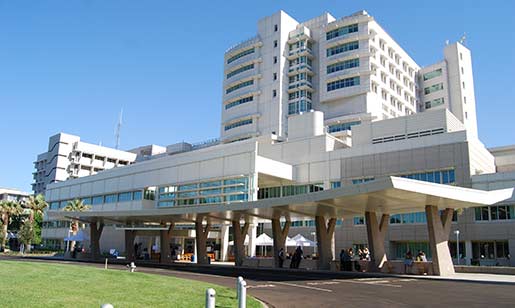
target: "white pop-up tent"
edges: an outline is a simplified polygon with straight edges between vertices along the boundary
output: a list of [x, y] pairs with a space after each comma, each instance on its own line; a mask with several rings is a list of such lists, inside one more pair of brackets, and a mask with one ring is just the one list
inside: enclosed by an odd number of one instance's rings
[[256, 246], [273, 246], [273, 239], [265, 233], [263, 233], [256, 238], [255, 243]]
[[318, 244], [317, 243], [306, 238], [300, 234], [298, 234], [291, 239], [294, 240], [296, 242], [297, 246], [308, 247], [314, 247]]
[[[247, 235], [245, 236], [244, 245], [248, 245], [249, 243], [249, 236]], [[234, 241], [229, 241], [229, 246], [233, 246], [234, 245]]]

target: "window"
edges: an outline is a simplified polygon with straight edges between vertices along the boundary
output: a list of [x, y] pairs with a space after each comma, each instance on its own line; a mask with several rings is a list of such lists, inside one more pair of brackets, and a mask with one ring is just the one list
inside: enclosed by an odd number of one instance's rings
[[327, 66], [327, 74], [333, 73], [339, 71], [356, 67], [359, 67], [359, 58], [357, 58], [355, 59], [348, 60], [341, 62], [340, 62]]
[[134, 191], [133, 194], [133, 200], [141, 200], [142, 198], [142, 192], [140, 191]]
[[425, 102], [425, 109], [429, 109], [437, 106], [445, 104], [444, 103], [444, 98], [439, 98], [429, 101]]
[[249, 80], [244, 82], [243, 82], [228, 88], [226, 91], [226, 94], [228, 94], [237, 90], [244, 87], [249, 86], [254, 84], [254, 80]]
[[348, 78], [335, 81], [327, 84], [327, 92], [332, 91], [337, 89], [349, 87], [359, 85], [360, 83], [360, 77], [351, 77], [353, 78]]
[[462, 86], [464, 90], [465, 88], [465, 82], [462, 82]]
[[117, 194], [109, 194], [111, 195], [106, 195], [104, 199], [104, 201], [106, 204], [109, 203], [116, 203], [117, 201]]
[[254, 68], [254, 63], [247, 65], [230, 72], [230, 73], [227, 74], [226, 77], [228, 79], [236, 75], [246, 71], [250, 70]]
[[[429, 182], [443, 184], [455, 184], [455, 172], [453, 168], [449, 170], [444, 170], [425, 172], [399, 175], [400, 177], [412, 179]], [[408, 138], [409, 140], [409, 135]]]
[[253, 123], [253, 120], [251, 119], [246, 119], [234, 123], [228, 124], [230, 125], [225, 125], [224, 130], [225, 128], [225, 131], [238, 127], [251, 124]]
[[251, 48], [241, 52], [231, 57], [227, 60], [227, 64], [230, 64], [232, 62], [236, 61], [236, 60], [241, 58], [247, 55], [251, 54], [255, 52], [255, 48]]
[[460, 51], [460, 60], [463, 60], [462, 53]]
[[355, 121], [353, 122], [341, 123], [329, 125], [328, 128], [328, 132], [331, 133], [342, 131], [351, 130], [351, 128], [352, 126], [361, 124], [361, 121]]
[[369, 182], [374, 180], [374, 177], [370, 177], [370, 178], [353, 179], [352, 182], [352, 184], [359, 184]]
[[464, 74], [464, 69], [465, 68], [461, 67], [461, 73]]
[[327, 57], [331, 56], [345, 52], [358, 49], [359, 47], [359, 43], [358, 41], [354, 41], [352, 42], [346, 43], [332, 47], [327, 49], [326, 54], [327, 52]]
[[124, 202], [131, 201], [132, 199], [132, 192], [123, 192], [125, 193], [120, 193], [118, 194], [118, 198], [119, 202]]
[[273, 73], [273, 79], [274, 81], [277, 80], [277, 73]]
[[272, 96], [275, 97], [277, 96], [277, 91], [274, 89], [272, 92]]
[[331, 189], [340, 188], [341, 186], [341, 181], [332, 181], [331, 184]]
[[429, 80], [431, 79], [442, 75], [442, 69], [440, 68], [433, 71], [423, 74], [423, 79], [424, 81]]
[[468, 113], [466, 111], [465, 113], [465, 119], [469, 118], [468, 117]]
[[338, 28], [339, 29], [332, 30], [326, 33], [326, 40], [330, 40], [334, 38], [346, 35], [351, 33], [358, 32], [358, 24], [352, 24], [347, 26], [346, 26]]
[[277, 62], [277, 56], [274, 56], [273, 59], [273, 63], [276, 64]]
[[478, 207], [474, 208], [475, 212], [475, 221], [490, 221], [506, 220], [515, 219], [515, 205], [500, 205], [498, 206], [490, 206]]
[[463, 99], [464, 100], [464, 104], [468, 103], [467, 102], [465, 95]]
[[310, 101], [303, 100], [299, 100], [301, 101], [298, 101], [291, 103], [288, 104], [288, 113], [289, 115], [293, 114], [297, 114], [301, 112], [305, 112], [310, 110], [312, 109], [312, 105]]
[[85, 198], [83, 198], [82, 201], [83, 204], [86, 205], [91, 205], [92, 199], [89, 197]]
[[274, 32], [277, 32], [278, 30], [278, 26], [276, 23], [274, 26]]
[[424, 89], [424, 94], [427, 95], [434, 92], [441, 90], [443, 90], [443, 83], [439, 83], [434, 85], [433, 85]]
[[225, 105], [225, 108], [226, 110], [239, 105], [249, 102], [253, 101], [253, 96], [248, 96], [229, 103]]
[[276, 40], [274, 40], [274, 47], [275, 49], [278, 45], [278, 41]]
[[364, 225], [365, 223], [365, 217], [363, 216], [355, 216], [353, 219], [353, 224], [356, 225]]
[[104, 203], [104, 199], [103, 196], [94, 196], [92, 199], [92, 205], [99, 205]]

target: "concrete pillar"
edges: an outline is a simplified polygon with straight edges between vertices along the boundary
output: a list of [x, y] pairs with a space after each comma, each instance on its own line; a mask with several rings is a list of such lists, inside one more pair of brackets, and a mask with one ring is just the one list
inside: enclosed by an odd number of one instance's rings
[[284, 228], [281, 229], [280, 218], [271, 218], [272, 228], [273, 243], [274, 263], [275, 267], [279, 267], [279, 252], [282, 248], [286, 256], [286, 251], [285, 246], [286, 238], [288, 234], [291, 222], [288, 218], [285, 223]]
[[257, 230], [257, 226], [253, 224], [248, 228], [249, 243], [248, 244], [248, 253], [249, 257], [255, 257], [256, 255], [256, 244]]
[[203, 224], [204, 216], [198, 215], [195, 223], [196, 237], [196, 251], [197, 249], [196, 258], [198, 264], [208, 264], [207, 250], [206, 247], [207, 239], [211, 226], [211, 225], [208, 219], [205, 227]]
[[224, 262], [228, 260], [229, 237], [229, 226], [227, 225], [222, 225], [221, 230], [221, 243], [220, 248], [221, 250], [220, 255], [221, 261], [225, 261]]
[[136, 235], [136, 231], [132, 230], [125, 230], [125, 248], [127, 261], [135, 261], [134, 241]]
[[336, 218], [329, 218], [328, 220], [323, 216], [316, 216], [315, 219], [316, 229], [316, 233], [318, 248], [318, 253], [319, 257], [318, 262], [318, 269], [330, 269], [330, 265], [334, 258], [332, 246], [333, 239], [336, 222]]
[[426, 205], [425, 209], [426, 213], [429, 239], [429, 244], [432, 252], [433, 274], [440, 276], [449, 276], [455, 273], [453, 264], [448, 245], [448, 241], [452, 222], [452, 218], [454, 210], [450, 208], [443, 211], [441, 215], [439, 213], [438, 206]]
[[104, 223], [102, 222], [94, 222], [90, 223], [90, 230], [91, 252], [92, 260], [99, 259], [101, 255], [100, 244], [100, 238], [104, 227]]
[[234, 240], [234, 246], [235, 266], [242, 266], [245, 258], [245, 252], [244, 241], [249, 228], [249, 222], [245, 222], [242, 228], [239, 220], [240, 219], [232, 221], [233, 238]]
[[365, 218], [367, 230], [368, 245], [370, 250], [371, 264], [370, 271], [380, 271], [387, 260], [387, 257], [384, 243], [389, 223], [390, 216], [387, 214], [383, 214], [379, 223], [375, 212], [370, 212], [366, 211], [365, 214]]
[[160, 233], [160, 263], [170, 263], [174, 260], [171, 259], [171, 253], [170, 244], [173, 231], [174, 227], [174, 223], [171, 223], [168, 229], [166, 230], [161, 230]]
[[465, 259], [465, 264], [467, 265], [471, 265], [473, 252], [472, 249], [472, 241], [468, 240], [466, 241], [465, 242], [465, 253], [464, 251]]

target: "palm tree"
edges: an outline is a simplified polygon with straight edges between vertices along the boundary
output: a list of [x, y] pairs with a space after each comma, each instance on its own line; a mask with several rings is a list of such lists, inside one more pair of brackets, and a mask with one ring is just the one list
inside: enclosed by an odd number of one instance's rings
[[[67, 205], [61, 210], [68, 212], [83, 212], [88, 210], [92, 207], [83, 204], [82, 200], [78, 199], [74, 199], [74, 200], [68, 202]], [[73, 235], [76, 235], [79, 229], [79, 220], [77, 219], [72, 218], [70, 227]], [[71, 244], [70, 250], [74, 250], [75, 248], [75, 241], [72, 241]]]
[[29, 216], [29, 220], [32, 225], [34, 222], [35, 216], [39, 214], [43, 214], [44, 209], [48, 207], [48, 203], [46, 202], [44, 196], [41, 194], [39, 194], [35, 196], [31, 196], [24, 202], [23, 207], [30, 210]]
[[2, 224], [3, 231], [1, 232], [2, 238], [0, 238], [0, 244], [2, 248], [5, 247], [7, 236], [8, 227], [10, 218], [14, 215], [20, 215], [23, 211], [22, 207], [21, 207], [19, 202], [7, 200], [2, 200], [4, 201], [0, 201], [0, 213]]
[[[23, 227], [27, 230], [30, 226], [30, 231], [34, 230], [34, 224], [35, 216], [42, 215], [45, 208], [48, 207], [48, 203], [45, 200], [44, 196], [41, 194], [34, 196], [30, 196], [24, 203], [22, 207], [29, 210], [29, 214], [28, 225]], [[29, 237], [25, 237], [29, 240], [26, 246], [28, 251], [30, 251], [31, 239], [33, 239]]]

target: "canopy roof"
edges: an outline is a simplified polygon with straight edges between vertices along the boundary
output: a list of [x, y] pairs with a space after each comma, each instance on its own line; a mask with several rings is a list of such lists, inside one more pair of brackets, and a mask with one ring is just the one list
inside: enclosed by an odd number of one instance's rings
[[308, 219], [318, 215], [337, 217], [350, 217], [363, 214], [367, 211], [392, 214], [424, 211], [425, 205], [433, 205], [441, 209], [450, 208], [468, 208], [494, 204], [512, 197], [514, 188], [491, 191], [485, 191], [448, 185], [438, 184], [397, 177], [388, 177], [372, 181], [340, 188], [305, 194], [238, 203], [210, 205], [181, 206], [166, 208], [157, 208], [138, 210], [95, 211], [94, 206], [91, 211], [77, 212], [47, 211], [50, 218], [72, 217], [87, 221], [93, 221], [102, 220], [120, 223], [149, 222], [193, 222], [199, 215], [204, 216], [214, 222], [222, 222], [237, 219], [243, 219], [247, 220], [255, 218], [268, 219], [284, 216], [294, 219]]

